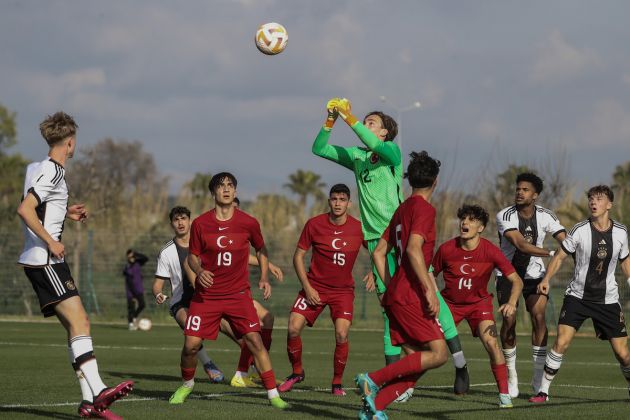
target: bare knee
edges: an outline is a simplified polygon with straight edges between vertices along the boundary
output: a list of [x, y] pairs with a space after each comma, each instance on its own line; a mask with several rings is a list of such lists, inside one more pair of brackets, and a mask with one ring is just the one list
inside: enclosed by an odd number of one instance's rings
[[337, 343], [344, 343], [348, 341], [348, 331], [344, 330], [336, 330], [335, 333], [335, 338]]
[[292, 324], [289, 324], [287, 332], [288, 337], [291, 338], [295, 338], [300, 336], [301, 334], [301, 329], [298, 327]]
[[570, 344], [570, 340], [567, 340], [562, 337], [558, 337], [553, 347], [553, 349], [556, 353], [563, 354], [566, 352]]
[[438, 367], [444, 365], [448, 360], [448, 352], [445, 347], [434, 353], [436, 367]]
[[202, 342], [190, 342], [186, 341], [183, 350], [183, 355], [187, 357], [195, 357], [200, 349], [202, 344], [200, 343]]
[[264, 350], [265, 350], [260, 334], [256, 333], [249, 333], [245, 335], [244, 334], [243, 338], [251, 352], [256, 354]]

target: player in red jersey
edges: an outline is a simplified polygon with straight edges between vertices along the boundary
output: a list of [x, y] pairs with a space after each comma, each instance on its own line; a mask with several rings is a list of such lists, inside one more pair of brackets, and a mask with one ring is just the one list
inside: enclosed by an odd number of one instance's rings
[[[414, 385], [423, 372], [443, 365], [448, 360], [448, 351], [442, 330], [437, 320], [439, 305], [435, 280], [429, 275], [428, 267], [432, 260], [436, 234], [435, 223], [435, 209], [429, 202], [437, 184], [440, 163], [424, 152], [411, 152], [411, 158], [406, 175], [412, 188], [412, 194], [397, 209], [373, 253], [373, 259], [379, 274], [387, 286], [382, 302], [390, 322], [390, 332], [392, 344], [401, 345], [407, 356], [377, 371], [358, 374], [355, 380], [363, 396], [363, 408], [359, 413], [359, 418], [387, 418], [383, 410], [401, 394]], [[395, 246], [398, 266], [392, 279], [389, 274], [386, 255]]]
[[261, 275], [258, 288], [262, 290], [264, 299], [268, 299], [272, 293], [268, 277], [268, 258], [259, 223], [252, 217], [236, 208], [233, 204], [236, 192], [237, 180], [231, 173], [223, 172], [212, 177], [209, 187], [215, 201], [215, 208], [196, 218], [192, 223], [189, 247], [188, 264], [196, 275], [195, 289], [184, 331], [185, 341], [181, 357], [181, 370], [184, 383], [168, 400], [173, 404], [183, 403], [193, 389], [197, 353], [204, 339], [215, 340], [219, 331], [221, 318], [227, 320], [237, 338], [243, 338], [252, 353], [272, 406], [283, 409], [289, 406], [279, 396], [270, 359], [260, 335], [260, 322], [253, 304], [249, 283], [248, 262], [250, 244], [254, 247], [260, 266]]
[[[302, 366], [302, 343], [300, 335], [306, 324], [311, 328], [325, 307], [329, 306], [335, 329], [334, 373], [332, 383], [332, 394], [343, 396], [345, 392], [342, 387], [342, 378], [349, 352], [348, 335], [353, 316], [354, 286], [352, 270], [361, 246], [364, 243], [361, 222], [346, 213], [350, 203], [350, 189], [344, 184], [336, 184], [330, 190], [328, 203], [331, 211], [310, 219], [305, 225], [299, 239], [293, 259], [295, 269], [303, 288], [299, 293], [292, 307], [288, 323], [287, 346], [288, 357], [294, 372], [278, 387], [281, 392], [290, 391], [294, 384], [303, 381], [305, 376]], [[304, 258], [307, 251], [313, 247], [310, 268], [307, 274]], [[368, 280], [367, 286], [368, 290], [374, 290], [374, 278], [368, 275], [364, 280]]]
[[508, 302], [500, 306], [499, 311], [507, 318], [515, 313], [518, 299], [523, 287], [523, 282], [513, 267], [498, 247], [480, 236], [489, 220], [489, 214], [479, 205], [465, 205], [458, 210], [457, 215], [460, 221], [460, 235], [446, 242], [439, 247], [433, 259], [434, 275], [442, 273], [445, 286], [441, 293], [450, 310], [457, 325], [465, 318], [474, 336], [479, 337], [490, 358], [491, 368], [499, 389], [499, 408], [512, 408], [512, 402], [508, 389], [508, 373], [504, 356], [497, 342], [497, 330], [493, 315], [492, 295], [488, 293], [487, 286], [493, 270], [497, 267], [512, 285]]

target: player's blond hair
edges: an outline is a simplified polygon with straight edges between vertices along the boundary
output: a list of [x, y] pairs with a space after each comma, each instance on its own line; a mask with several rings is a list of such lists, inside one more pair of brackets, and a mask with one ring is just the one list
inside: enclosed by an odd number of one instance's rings
[[47, 144], [51, 147], [64, 140], [70, 137], [75, 137], [78, 126], [74, 120], [73, 117], [61, 111], [60, 111], [48, 116], [39, 125], [40, 131]]

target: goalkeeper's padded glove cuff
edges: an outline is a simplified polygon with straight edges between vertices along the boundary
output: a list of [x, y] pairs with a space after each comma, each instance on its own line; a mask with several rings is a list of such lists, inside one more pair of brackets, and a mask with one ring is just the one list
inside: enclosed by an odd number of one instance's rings
[[344, 115], [340, 113], [340, 114], [346, 123], [351, 127], [355, 125], [358, 121], [356, 117], [352, 114], [350, 114], [350, 113], [344, 116]]

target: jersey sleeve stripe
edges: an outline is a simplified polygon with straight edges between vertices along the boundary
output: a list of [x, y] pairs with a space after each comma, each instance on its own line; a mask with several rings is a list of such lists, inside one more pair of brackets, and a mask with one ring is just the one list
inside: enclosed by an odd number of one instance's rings
[[585, 221], [580, 222], [575, 225], [571, 230], [569, 233], [570, 235], [574, 235], [575, 232], [580, 228], [586, 224], [589, 223], [589, 220], [585, 220]]
[[503, 220], [508, 222], [514, 212], [516, 211], [516, 207], [515, 206], [511, 206], [503, 215]]
[[515, 231], [519, 229], [516, 228], [511, 228], [507, 229], [504, 231], [502, 236], [505, 236], [505, 234], [511, 231]]
[[156, 274], [155, 277], [163, 280], [170, 280], [170, 277], [161, 276]]
[[51, 181], [53, 185], [56, 185], [63, 177], [63, 173], [61, 169], [57, 166], [55, 166], [55, 175]]
[[546, 213], [552, 217], [554, 221], [558, 221], [558, 219], [554, 213], [550, 210], [546, 208], [537, 206], [537, 211], [542, 213]]
[[564, 244], [561, 243], [561, 247], [564, 252], [569, 255], [574, 255], [575, 253], [576, 252], [571, 252], [568, 250], [567, 249], [564, 245]]
[[158, 260], [163, 252], [169, 247], [175, 243], [173, 242], [175, 241], [171, 240], [165, 244], [159, 252], [158, 255]]

